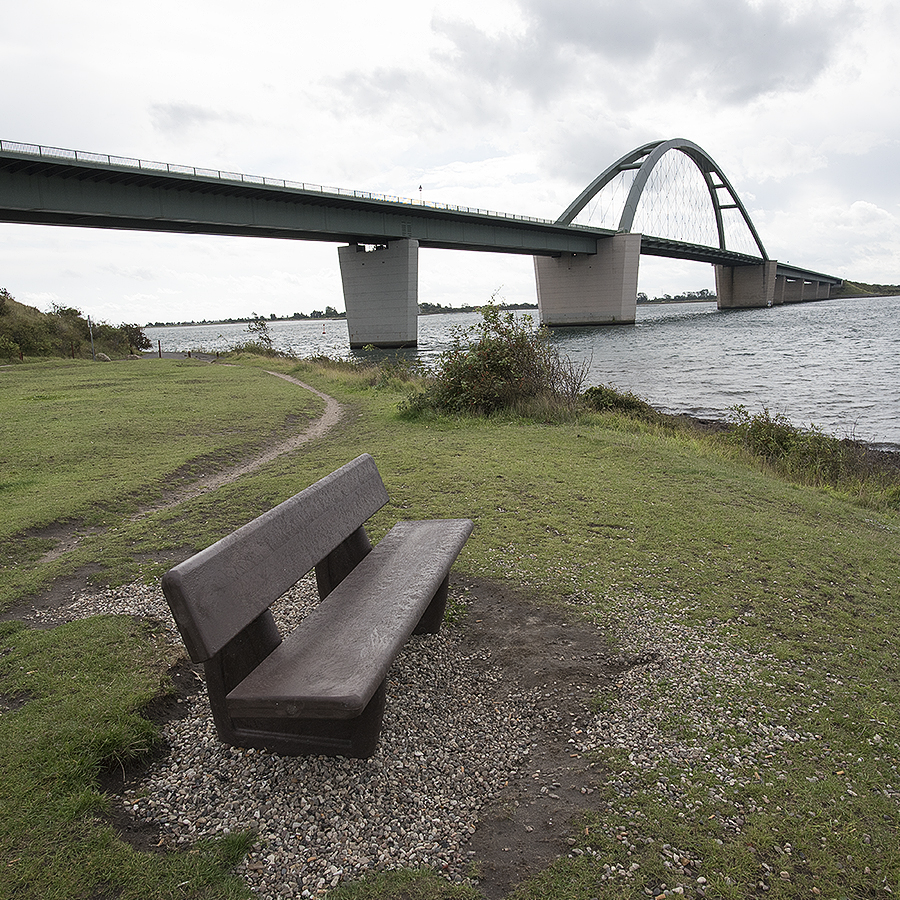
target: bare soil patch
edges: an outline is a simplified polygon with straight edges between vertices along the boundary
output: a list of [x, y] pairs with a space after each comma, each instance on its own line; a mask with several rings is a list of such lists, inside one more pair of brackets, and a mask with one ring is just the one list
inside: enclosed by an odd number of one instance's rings
[[532, 717], [538, 736], [526, 766], [502, 788], [499, 799], [481, 821], [469, 845], [474, 850], [480, 888], [490, 900], [504, 897], [522, 880], [545, 869], [555, 859], [569, 852], [582, 810], [593, 805], [589, 798], [603, 782], [606, 773], [596, 762], [575, 751], [569, 739], [587, 726], [592, 717], [591, 700], [622, 672], [646, 660], [618, 658], [606, 644], [599, 628], [561, 607], [530, 601], [505, 586], [483, 580], [468, 582], [473, 599], [464, 626], [463, 651], [490, 650], [482, 665], [499, 667], [504, 674], [497, 700], [526, 689], [537, 693]]
[[[165, 758], [171, 750], [163, 740], [138, 759], [126, 761], [111, 761], [99, 774], [98, 778], [102, 792], [116, 799], [108, 805], [103, 817], [116, 831], [121, 839], [140, 851], [151, 852], [163, 852], [169, 849], [157, 826], [132, 816], [119, 799], [128, 791], [138, 787], [149, 769], [157, 760]], [[160, 728], [167, 722], [182, 718], [188, 713], [190, 699], [205, 688], [200, 674], [203, 669], [184, 658], [169, 669], [167, 674], [172, 684], [172, 691], [158, 696], [141, 712]]]

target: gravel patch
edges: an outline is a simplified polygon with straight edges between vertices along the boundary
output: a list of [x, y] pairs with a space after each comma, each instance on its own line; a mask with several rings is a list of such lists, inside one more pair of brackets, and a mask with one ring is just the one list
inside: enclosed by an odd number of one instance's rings
[[[320, 757], [285, 757], [263, 751], [228, 747], [218, 741], [204, 690], [192, 699], [183, 717], [165, 724], [163, 738], [169, 749], [119, 801], [136, 822], [157, 827], [167, 846], [187, 846], [198, 839], [251, 829], [258, 834], [254, 849], [237, 869], [261, 898], [314, 897], [345, 879], [357, 878], [374, 869], [429, 865], [453, 881], [470, 881], [474, 851], [466, 849], [484, 807], [490, 804], [531, 752], [535, 732], [527, 690], [517, 695], [504, 690], [504, 704], [494, 702], [501, 671], [485, 663], [490, 651], [462, 652], [460, 629], [444, 628], [440, 634], [413, 637], [390, 671], [383, 732], [376, 755], [368, 760]], [[34, 613], [30, 618], [39, 626], [105, 612], [146, 616], [163, 622], [173, 641], [180, 641], [160, 589], [139, 583], [77, 596], [65, 607]], [[306, 577], [271, 608], [281, 628], [290, 629], [317, 601], [314, 578]]]
[[[454, 881], [476, 883], [490, 899], [503, 897], [517, 882], [561, 855], [594, 857], [604, 880], [624, 888], [642, 877], [638, 862], [651, 848], [670, 877], [651, 891], [651, 896], [704, 896], [709, 884], [728, 875], [712, 871], [695, 849], [654, 842], [653, 806], [690, 823], [715, 811], [723, 840], [734, 840], [769, 800], [765, 791], [790, 775], [784, 759], [820, 739], [796, 724], [827, 698], [806, 687], [803, 668], [739, 646], [733, 634], [734, 623], [695, 622], [675, 598], [570, 596], [567, 607], [535, 606], [494, 585], [492, 605], [484, 607], [482, 584], [469, 591], [454, 589], [454, 598], [472, 608], [464, 626], [412, 639], [391, 670], [382, 740], [372, 760], [286, 756], [224, 746], [217, 740], [203, 689], [191, 701], [184, 717], [166, 723], [163, 737], [170, 751], [118, 800], [136, 823], [157, 828], [166, 846], [186, 847], [199, 838], [252, 829], [257, 833], [256, 846], [237, 869], [261, 898], [310, 897], [376, 869], [428, 865]], [[182, 646], [159, 588], [136, 584], [77, 596], [67, 607], [32, 614], [36, 625], [104, 612], [147, 616], [165, 623], [174, 645]], [[316, 602], [314, 581], [307, 577], [272, 609], [283, 630], [291, 628]], [[604, 857], [576, 827], [583, 809], [599, 813], [600, 845], [625, 848], [615, 859]], [[775, 685], [795, 684], [789, 696]], [[764, 790], [746, 791], [748, 782]]]

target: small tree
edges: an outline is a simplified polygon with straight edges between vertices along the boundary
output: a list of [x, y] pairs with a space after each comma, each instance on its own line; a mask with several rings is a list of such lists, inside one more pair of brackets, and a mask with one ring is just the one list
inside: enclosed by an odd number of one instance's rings
[[254, 340], [268, 350], [272, 350], [272, 339], [267, 321], [261, 316], [254, 311], [252, 314], [253, 318], [248, 323], [247, 327]]
[[145, 335], [141, 327], [135, 324], [124, 323], [120, 327], [129, 347], [129, 351], [150, 349], [152, 346], [150, 339]]

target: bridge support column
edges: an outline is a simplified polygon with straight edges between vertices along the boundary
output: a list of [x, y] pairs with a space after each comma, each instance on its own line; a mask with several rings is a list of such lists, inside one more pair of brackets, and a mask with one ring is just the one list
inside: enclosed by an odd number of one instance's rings
[[790, 280], [785, 279], [784, 291], [783, 292], [784, 303], [799, 303], [808, 298], [808, 290], [803, 277]]
[[785, 301], [787, 286], [787, 279], [782, 275], [777, 275], [776, 278], [772, 304], [774, 306], [784, 305]]
[[735, 266], [715, 266], [717, 296], [718, 309], [760, 308], [774, 305], [775, 295], [777, 261], [769, 260], [759, 265]]
[[639, 233], [625, 233], [598, 240], [596, 255], [563, 253], [560, 257], [534, 257], [540, 323], [549, 326], [582, 326], [612, 324], [633, 324], [636, 316], [636, 303], [641, 237]]
[[417, 345], [417, 328], [418, 306], [417, 296], [418, 242], [414, 240], [400, 240], [367, 251], [363, 245], [349, 245], [338, 249], [350, 345], [351, 349], [360, 349], [369, 345], [381, 348], [413, 347]]

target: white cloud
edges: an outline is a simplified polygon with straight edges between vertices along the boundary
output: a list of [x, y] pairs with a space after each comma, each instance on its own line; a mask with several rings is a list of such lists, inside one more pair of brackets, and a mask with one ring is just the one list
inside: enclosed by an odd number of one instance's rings
[[[900, 85], [895, 44], [900, 18], [895, 0], [564, 0], [433, 0], [393, 0], [317, 5], [265, 0], [251, 10], [234, 0], [208, 5], [159, 0], [149, 17], [143, 7], [100, 0], [74, 5], [57, 0], [33, 0], [6, 8], [0, 38], [0, 83], [28, 88], [0, 91], [0, 137], [410, 196], [422, 185], [425, 199], [555, 218], [595, 175], [625, 152], [650, 140], [684, 136], [708, 150], [747, 202], [771, 255], [864, 280], [900, 281], [899, 213]], [[0, 282], [20, 299], [52, 297], [105, 319], [207, 318], [245, 314], [255, 304], [280, 314], [343, 305], [336, 251], [332, 245], [91, 231], [0, 225]], [[422, 299], [461, 304], [505, 284], [517, 300], [535, 297], [530, 259], [423, 251], [420, 262]], [[642, 263], [641, 288], [656, 295], [710, 286], [711, 270], [646, 259]]]

